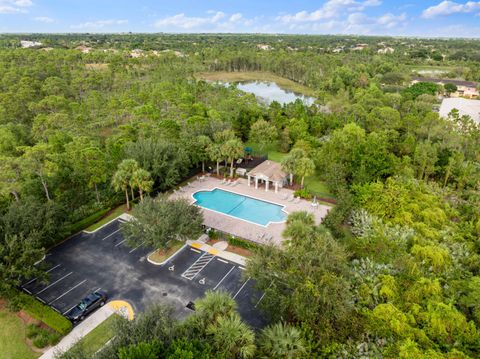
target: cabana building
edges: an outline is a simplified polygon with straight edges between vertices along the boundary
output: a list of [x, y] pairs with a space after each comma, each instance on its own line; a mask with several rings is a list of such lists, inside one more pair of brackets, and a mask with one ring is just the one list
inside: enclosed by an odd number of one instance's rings
[[281, 164], [277, 162], [266, 160], [251, 170], [247, 174], [247, 180], [248, 186], [251, 186], [252, 178], [256, 189], [258, 189], [259, 183], [265, 185], [265, 191], [268, 191], [270, 184], [274, 187], [276, 193], [277, 191], [285, 185], [288, 181], [288, 174], [282, 170]]

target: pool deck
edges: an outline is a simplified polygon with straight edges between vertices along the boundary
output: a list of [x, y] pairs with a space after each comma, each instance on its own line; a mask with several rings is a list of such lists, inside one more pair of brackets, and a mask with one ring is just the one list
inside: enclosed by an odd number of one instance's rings
[[[241, 178], [237, 179], [238, 184], [234, 186], [222, 184], [222, 181], [213, 177], [205, 177], [204, 180], [195, 180], [180, 190], [171, 194], [170, 198], [187, 198], [192, 203], [196, 202], [192, 196], [196, 192], [202, 190], [212, 190], [217, 188], [266, 201], [284, 206], [284, 210], [288, 213], [299, 211], [307, 211], [314, 215], [316, 223], [319, 224], [326, 215], [331, 207], [321, 204], [314, 207], [310, 201], [302, 200], [296, 203], [284, 199], [285, 197], [290, 198], [294, 192], [288, 189], [281, 189], [276, 194], [273, 189], [266, 191], [263, 189], [255, 189], [253, 185], [249, 187], [246, 179]], [[266, 226], [259, 225], [203, 208], [202, 209], [204, 216], [204, 224], [209, 227], [220, 230], [227, 233], [262, 244], [270, 242], [279, 246], [285, 239], [281, 236], [286, 226], [285, 222], [281, 223], [271, 223]]]

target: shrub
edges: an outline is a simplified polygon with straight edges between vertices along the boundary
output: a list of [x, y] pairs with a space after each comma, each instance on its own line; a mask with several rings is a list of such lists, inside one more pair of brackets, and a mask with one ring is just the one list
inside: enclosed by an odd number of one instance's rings
[[52, 346], [57, 344], [59, 341], [61, 337], [61, 335], [59, 333], [55, 332], [53, 333], [49, 333], [48, 338], [48, 344]]
[[72, 224], [73, 225], [68, 226], [67, 230], [70, 235], [78, 232], [84, 229], [97, 222], [106, 214], [112, 209], [110, 208], [105, 208], [77, 222]]
[[72, 323], [67, 319], [49, 307], [41, 303], [34, 298], [30, 296], [20, 292], [18, 294], [20, 298], [21, 303], [21, 307], [31, 316], [36, 319], [46, 324], [46, 325], [62, 335], [66, 335], [71, 331], [72, 327]]
[[38, 335], [41, 329], [41, 328], [34, 324], [29, 324], [27, 327], [27, 329], [26, 334], [27, 338], [32, 339]]
[[49, 341], [48, 334], [49, 333], [42, 332], [34, 338], [33, 341], [34, 346], [38, 348], [43, 348], [47, 346]]
[[300, 189], [294, 192], [294, 196], [302, 198], [308, 200], [310, 200], [312, 197], [311, 193], [305, 188], [301, 189]]
[[227, 241], [230, 245], [242, 248], [253, 251], [259, 247], [259, 245], [251, 241], [232, 236], [231, 235], [227, 237]]
[[210, 239], [217, 239], [219, 236], [217, 232], [213, 229], [211, 229], [208, 231], [208, 235]]

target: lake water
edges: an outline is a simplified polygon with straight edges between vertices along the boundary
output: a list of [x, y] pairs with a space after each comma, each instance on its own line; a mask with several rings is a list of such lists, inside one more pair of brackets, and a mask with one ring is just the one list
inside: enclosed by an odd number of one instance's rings
[[[284, 104], [294, 102], [299, 98], [305, 105], [311, 105], [315, 102], [315, 98], [295, 93], [291, 91], [286, 90], [278, 86], [275, 82], [255, 81], [250, 81], [248, 82], [242, 82], [236, 83], [237, 88], [242, 91], [254, 94], [258, 98], [264, 101], [268, 104], [274, 101], [276, 101], [283, 105]], [[230, 85], [229, 83], [225, 83], [226, 86]]]

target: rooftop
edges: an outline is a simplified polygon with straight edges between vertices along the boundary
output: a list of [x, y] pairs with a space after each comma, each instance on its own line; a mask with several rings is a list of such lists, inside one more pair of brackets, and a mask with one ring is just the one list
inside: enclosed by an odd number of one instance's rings
[[266, 160], [251, 170], [250, 169], [249, 176], [262, 176], [267, 178], [271, 181], [280, 181], [284, 179], [288, 174], [284, 171], [283, 171], [280, 163], [268, 160]]
[[439, 112], [441, 116], [446, 118], [452, 109], [457, 109], [460, 115], [467, 115], [471, 117], [476, 123], [480, 124], [480, 100], [473, 100], [462, 98], [445, 98], [442, 102]]
[[413, 81], [424, 82], [429, 82], [446, 84], [447, 83], [453, 84], [458, 86], [475, 87], [477, 86], [477, 82], [459, 80], [449, 79], [436, 78], [418, 77], [413, 77], [412, 79]]

